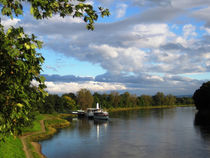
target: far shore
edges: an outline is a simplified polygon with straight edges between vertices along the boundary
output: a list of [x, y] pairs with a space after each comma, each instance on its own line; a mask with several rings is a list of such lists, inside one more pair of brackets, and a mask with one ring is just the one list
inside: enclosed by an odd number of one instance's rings
[[108, 112], [112, 112], [125, 111], [133, 110], [148, 109], [153, 109], [168, 108], [183, 107], [192, 107], [196, 105], [192, 104], [190, 105], [168, 105], [154, 106], [143, 106], [133, 107], [119, 108], [113, 108], [107, 109]]

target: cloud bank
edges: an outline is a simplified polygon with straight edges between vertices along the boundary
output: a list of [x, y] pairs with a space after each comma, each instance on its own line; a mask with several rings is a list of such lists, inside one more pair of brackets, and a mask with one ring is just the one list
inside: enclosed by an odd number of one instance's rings
[[[64, 54], [67, 58], [70, 57], [78, 60], [100, 65], [107, 73], [94, 77], [75, 77], [74, 75], [64, 76], [46, 76], [48, 83], [48, 90], [53, 93], [57, 92], [72, 91], [82, 87], [97, 91], [125, 90], [137, 93], [146, 93], [153, 94], [158, 91], [175, 94], [191, 94], [205, 81], [182, 76], [197, 73], [197, 74], [208, 73], [210, 69], [210, 19], [209, 15], [210, 9], [210, 2], [203, 0], [162, 0], [158, 1], [154, 0], [116, 0], [103, 0], [97, 2], [109, 7], [113, 6], [118, 9], [114, 12], [113, 18], [122, 18], [124, 19], [108, 23], [97, 23], [93, 32], [85, 30], [85, 24], [79, 19], [74, 19], [70, 17], [62, 18], [55, 16], [53, 18], [40, 21], [34, 20], [28, 13], [23, 19], [19, 19], [13, 22], [23, 26], [27, 32], [37, 34], [44, 40], [46, 48], [55, 52]], [[134, 6], [140, 10], [139, 13], [128, 17], [126, 15]], [[5, 25], [9, 25], [10, 21], [5, 21]], [[64, 87], [73, 87], [68, 89]]]

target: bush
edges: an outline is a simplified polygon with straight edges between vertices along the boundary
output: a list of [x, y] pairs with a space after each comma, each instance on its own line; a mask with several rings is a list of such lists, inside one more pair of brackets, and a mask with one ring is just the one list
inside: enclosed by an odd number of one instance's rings
[[202, 111], [207, 110], [205, 111], [210, 111], [210, 81], [207, 82], [202, 84], [202, 86], [194, 92], [193, 98], [195, 105], [197, 109], [197, 110]]

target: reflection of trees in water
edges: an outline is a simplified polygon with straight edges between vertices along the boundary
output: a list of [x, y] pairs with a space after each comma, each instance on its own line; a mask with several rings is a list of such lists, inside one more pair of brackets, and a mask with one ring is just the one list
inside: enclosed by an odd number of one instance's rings
[[149, 110], [129, 110], [127, 111], [123, 111], [110, 113], [110, 118], [122, 118], [127, 120], [139, 118], [139, 116], [142, 117], [149, 117], [151, 115], [151, 111]]
[[202, 126], [203, 125], [208, 126], [206, 125], [210, 126], [210, 111], [201, 111], [197, 112], [195, 116], [194, 123], [196, 125], [201, 125]]
[[89, 136], [90, 135], [91, 125], [89, 121], [90, 120], [83, 118], [85, 119], [79, 119], [78, 122], [78, 129], [80, 136]]
[[172, 108], [168, 109], [149, 109], [133, 110], [127, 111], [115, 112], [111, 113], [110, 116], [112, 118], [122, 118], [122, 117], [129, 120], [130, 119], [142, 118], [143, 119], [151, 119], [151, 117], [155, 118], [156, 119], [163, 119], [165, 117], [169, 117], [169, 118], [173, 117], [176, 111], [176, 109], [175, 108]]
[[198, 132], [205, 141], [210, 141], [210, 111], [200, 111], [196, 113], [195, 116], [194, 123], [196, 131]]

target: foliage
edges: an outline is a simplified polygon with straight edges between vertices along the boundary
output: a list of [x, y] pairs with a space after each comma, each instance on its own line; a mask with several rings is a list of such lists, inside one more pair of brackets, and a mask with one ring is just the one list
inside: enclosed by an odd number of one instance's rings
[[70, 97], [66, 94], [62, 95], [61, 97], [57, 95], [53, 94], [49, 94], [45, 99], [44, 103], [40, 103], [36, 106], [38, 106], [37, 110], [41, 113], [44, 114], [61, 113], [69, 113], [69, 112], [77, 109], [76, 101]]
[[196, 108], [198, 109], [196, 110], [202, 111], [206, 111], [204, 110], [209, 111], [210, 109], [210, 98], [209, 100], [210, 96], [210, 81], [207, 82], [202, 84], [202, 86], [194, 92], [193, 99], [195, 103]]
[[64, 101], [64, 108], [69, 111], [74, 110], [76, 110], [76, 103], [71, 97], [67, 96], [64, 96], [62, 97]]
[[153, 104], [153, 98], [151, 96], [147, 95], [143, 95], [140, 97], [142, 104], [140, 105], [144, 106], [148, 106]]
[[159, 106], [157, 105], [163, 105], [164, 103], [165, 96], [164, 95], [162, 92], [158, 92], [153, 96], [154, 104], [155, 105]]
[[[18, 134], [21, 133], [21, 128], [30, 124], [31, 120], [33, 117], [32, 112], [38, 108], [46, 94], [44, 90], [45, 87], [44, 82], [44, 78], [40, 76], [41, 66], [45, 59], [35, 50], [42, 48], [42, 42], [38, 41], [34, 35], [29, 36], [23, 32], [23, 28], [10, 28], [6, 31], [0, 23], [0, 87], [0, 139], [8, 135]], [[102, 17], [110, 15], [108, 9], [98, 8], [98, 13], [91, 4], [86, 3], [86, 0], [77, 0], [73, 1], [65, 0], [16, 0], [0, 0], [0, 5], [1, 15], [5, 15], [11, 18], [15, 15], [16, 16], [23, 15], [23, 3], [27, 2], [30, 6], [30, 13], [37, 19], [49, 18], [58, 13], [61, 17], [70, 16], [82, 18], [87, 24], [87, 29], [92, 30], [94, 29], [94, 23], [98, 18], [99, 13]], [[32, 81], [38, 82], [38, 86], [31, 86]], [[48, 111], [54, 110], [48, 102], [47, 105], [49, 107]], [[57, 104], [55, 109], [58, 109]], [[47, 108], [44, 108], [43, 111]]]
[[0, 0], [0, 4], [1, 10], [2, 15], [6, 15], [11, 17], [13, 19], [13, 15], [18, 16], [23, 14], [23, 2], [27, 2], [31, 5], [30, 11], [33, 16], [37, 19], [40, 19], [49, 18], [58, 13], [61, 17], [70, 16], [82, 18], [87, 24], [87, 29], [92, 30], [94, 29], [94, 23], [98, 18], [99, 13], [101, 17], [107, 16], [111, 15], [108, 9], [105, 9], [99, 6], [97, 11], [96, 11], [91, 4], [86, 3], [86, 0], [77, 0], [73, 1], [65, 0], [20, 0], [22, 1], [16, 0]]
[[[32, 110], [31, 104], [36, 104], [37, 101], [41, 100], [46, 94], [43, 89], [45, 87], [44, 82], [44, 78], [39, 75], [41, 70], [41, 65], [45, 59], [40, 54], [36, 52], [35, 48], [41, 48], [42, 44], [40, 41], [36, 40], [36, 38], [32, 33], [31, 37], [24, 33], [23, 28], [14, 28], [12, 27], [6, 31], [4, 29], [2, 25], [0, 25], [0, 79], [1, 77], [0, 84], [0, 136], [1, 138], [8, 134], [21, 133], [21, 128], [29, 124], [30, 124], [31, 113], [28, 112]], [[37, 82], [39, 84], [35, 87], [30, 86], [32, 80]]]
[[194, 104], [193, 98], [191, 97], [177, 97], [176, 99], [176, 103], [174, 104], [181, 105], [187, 105], [192, 104], [190, 105]]
[[81, 89], [81, 90], [77, 92], [77, 104], [81, 107], [79, 108], [84, 109], [92, 107], [93, 102], [94, 100], [92, 95], [90, 91], [86, 89]]
[[45, 119], [44, 118], [44, 115], [39, 114], [37, 115], [36, 115], [31, 125], [28, 127], [23, 128], [23, 133], [30, 132], [36, 132], [41, 131], [40, 119], [41, 120]]
[[[165, 105], [174, 105], [176, 102], [176, 97], [170, 94], [166, 96], [165, 95], [164, 101]], [[191, 104], [193, 104], [192, 102]]]
[[[181, 97], [177, 98], [174, 96], [170, 94], [169, 95], [165, 95], [161, 92], [157, 93], [153, 96], [145, 95], [138, 96], [131, 94], [128, 92], [122, 93], [124, 94], [120, 94], [117, 92], [112, 92], [109, 94], [105, 94], [107, 93], [102, 94], [95, 92], [92, 96], [89, 90], [85, 89], [82, 89], [76, 93], [78, 94], [76, 95], [72, 93], [65, 94], [61, 96], [55, 95], [51, 95], [51, 94], [45, 98], [45, 103], [43, 104], [39, 104], [39, 109], [38, 107], [39, 112], [44, 113], [68, 113], [75, 110], [82, 108], [85, 110], [88, 107], [96, 107], [96, 103], [99, 103], [101, 108], [110, 109], [119, 109], [126, 108], [124, 109], [143, 107], [143, 108], [160, 107], [167, 107], [173, 105], [193, 105], [193, 101], [191, 97]], [[161, 102], [157, 99], [153, 99], [156, 98], [154, 97], [160, 95], [165, 97], [159, 97], [161, 98]], [[88, 102], [90, 102], [89, 104], [88, 106]]]

